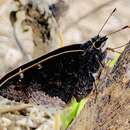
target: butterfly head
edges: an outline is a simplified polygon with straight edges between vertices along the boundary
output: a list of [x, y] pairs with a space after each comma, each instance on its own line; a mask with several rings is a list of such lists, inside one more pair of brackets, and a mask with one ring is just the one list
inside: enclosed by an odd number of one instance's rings
[[97, 49], [95, 50], [100, 50], [100, 49], [104, 51], [104, 49], [106, 44], [107, 38], [108, 40], [107, 36], [102, 36], [98, 35], [92, 38], [88, 41], [84, 43], [81, 45], [81, 49], [85, 50], [85, 52], [94, 50]]
[[96, 35], [98, 36], [93, 37], [91, 40], [92, 43], [94, 48], [99, 49], [104, 47], [108, 38], [106, 36], [102, 36]]

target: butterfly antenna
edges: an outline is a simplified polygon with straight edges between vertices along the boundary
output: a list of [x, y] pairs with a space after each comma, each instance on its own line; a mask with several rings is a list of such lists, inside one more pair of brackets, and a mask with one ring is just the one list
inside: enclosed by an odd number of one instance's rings
[[105, 36], [109, 36], [116, 33], [126, 29], [129, 28], [130, 28], [130, 25], [127, 25], [115, 31], [109, 33]]
[[110, 18], [113, 14], [114, 12], [115, 14], [116, 9], [116, 7], [110, 14], [108, 18], [106, 20], [101, 28], [98, 33], [98, 36], [100, 34], [104, 27], [107, 23]]

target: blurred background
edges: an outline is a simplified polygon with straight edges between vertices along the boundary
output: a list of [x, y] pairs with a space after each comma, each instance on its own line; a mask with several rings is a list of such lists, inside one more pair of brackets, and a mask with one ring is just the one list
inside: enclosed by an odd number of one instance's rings
[[[108, 34], [110, 32], [118, 29], [125, 25], [129, 24], [130, 22], [130, 1], [128, 0], [103, 0], [105, 1], [99, 0], [90, 0], [92, 1], [86, 0], [68, 0], [67, 2], [69, 6], [69, 8], [64, 16], [61, 20], [61, 27], [64, 35], [65, 43], [73, 41], [73, 42], [84, 41], [96, 35], [104, 23], [107, 18], [115, 7], [117, 10], [109, 20], [107, 24], [105, 26], [101, 34], [102, 35]], [[130, 30], [127, 29], [119, 33], [113, 35], [109, 37], [108, 45], [111, 46], [115, 47], [118, 45], [126, 43], [129, 39], [130, 37]]]
[[[109, 20], [103, 29], [100, 35], [105, 35], [112, 31], [119, 29], [125, 25], [130, 24], [130, 1], [128, 0], [68, 0], [5, 0], [0, 0], [0, 75], [3, 76], [7, 72], [20, 65], [36, 58], [48, 52], [60, 47], [71, 44], [74, 44], [85, 41], [96, 35], [114, 8], [118, 9]], [[130, 40], [130, 29], [127, 29], [110, 36], [107, 42], [107, 46], [112, 47], [117, 47], [126, 43]], [[41, 14], [45, 13], [44, 19], [49, 21], [43, 25], [48, 25], [45, 27], [39, 23], [37, 19], [41, 18], [35, 10], [35, 7], [39, 9]], [[10, 20], [10, 11], [17, 11], [17, 19], [13, 27]], [[48, 20], [48, 16], [52, 15], [52, 10], [49, 10], [49, 8], [52, 4], [56, 4], [57, 8], [53, 10], [55, 17]], [[27, 5], [31, 1], [33, 4], [33, 8]], [[30, 9], [32, 12], [29, 14], [27, 14], [27, 9]], [[18, 44], [17, 39], [22, 48], [22, 51]], [[112, 53], [111, 56], [115, 55], [115, 53]]]

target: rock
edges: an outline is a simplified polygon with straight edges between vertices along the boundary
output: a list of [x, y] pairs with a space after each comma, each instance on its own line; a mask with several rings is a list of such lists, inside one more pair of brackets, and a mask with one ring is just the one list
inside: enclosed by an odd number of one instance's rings
[[[54, 128], [56, 121], [55, 116], [57, 113], [60, 117], [60, 115], [62, 111], [60, 108], [56, 107], [46, 107], [42, 105], [38, 106], [39, 105], [32, 105], [29, 107], [25, 108], [21, 110], [20, 109], [15, 111], [11, 112], [6, 111], [5, 113], [1, 113], [0, 120], [0, 128], [2, 128], [2, 130], [6, 129], [11, 130], [23, 130], [27, 129], [30, 130], [34, 129], [39, 130], [55, 130]], [[15, 106], [15, 109], [18, 105], [22, 105], [24, 103], [20, 103], [8, 100], [2, 97], [0, 97], [0, 112], [2, 109], [2, 107], [5, 111], [5, 108], [8, 108], [12, 106], [14, 108]], [[61, 125], [60, 123], [58, 127], [60, 128], [60, 124]]]

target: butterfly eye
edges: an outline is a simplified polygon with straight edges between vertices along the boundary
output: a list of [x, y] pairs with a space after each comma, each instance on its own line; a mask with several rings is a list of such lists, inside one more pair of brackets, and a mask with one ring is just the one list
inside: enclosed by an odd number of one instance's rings
[[102, 44], [99, 40], [98, 42], [95, 42], [94, 47], [98, 49], [99, 47], [100, 49]]
[[104, 37], [101, 37], [95, 42], [94, 47], [98, 49], [104, 47], [105, 43], [108, 38], [106, 36], [102, 36]]

